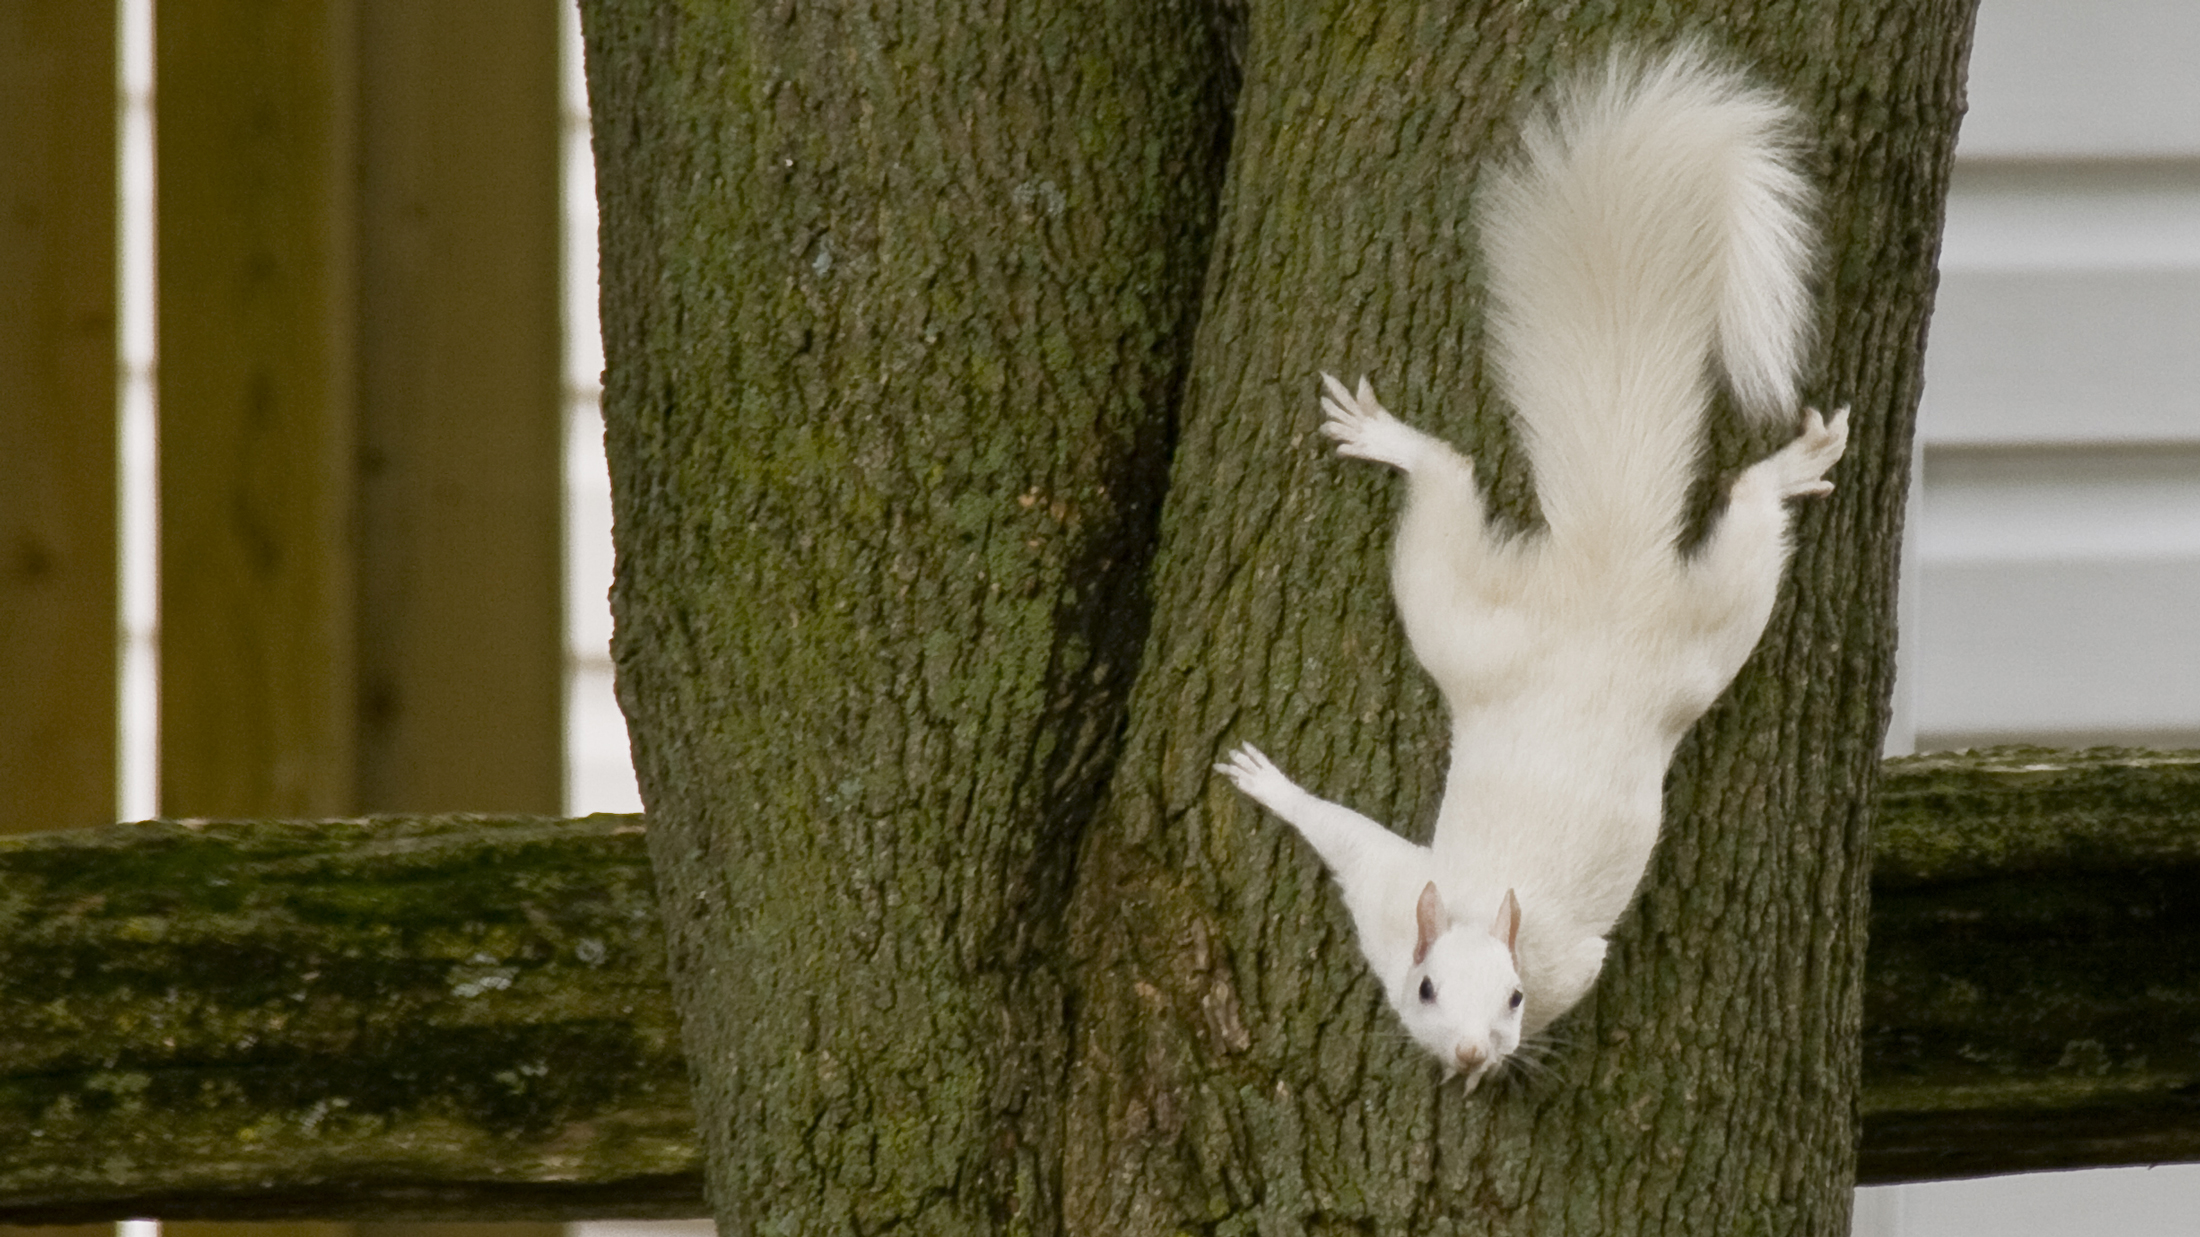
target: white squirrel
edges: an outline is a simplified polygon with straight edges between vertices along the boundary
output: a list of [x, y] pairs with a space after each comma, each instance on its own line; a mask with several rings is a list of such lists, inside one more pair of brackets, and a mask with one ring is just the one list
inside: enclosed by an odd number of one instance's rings
[[1663, 777], [1677, 743], [1740, 671], [1768, 622], [1788, 553], [1786, 498], [1830, 493], [1824, 474], [1845, 451], [1848, 415], [1802, 411], [1800, 436], [1738, 476], [1714, 528], [1691, 555], [1678, 553], [1688, 492], [1699, 465], [1717, 365], [1742, 411], [1761, 422], [1797, 424], [1797, 375], [1810, 339], [1811, 192], [1794, 159], [1800, 118], [1785, 102], [1692, 46], [1648, 60], [1616, 53], [1602, 69], [1567, 83], [1525, 125], [1520, 154], [1487, 185], [1478, 220], [1489, 271], [1488, 330], [1496, 374], [1528, 454], [1546, 527], [1516, 536], [1489, 527], [1468, 458], [1390, 416], [1363, 377], [1355, 393], [1325, 373], [1324, 431], [1342, 455], [1392, 465], [1410, 482], [1392, 563], [1396, 602], [1413, 651], [1441, 689], [1451, 717], [1451, 763], [1430, 846], [1415, 845], [1359, 813], [1309, 794], [1248, 743], [1214, 768], [1305, 836], [1338, 879], [1364, 955], [1410, 1034], [1472, 1090], [1485, 1074], [1587, 994], [1602, 969], [1608, 932], [1632, 898], [1659, 836]]

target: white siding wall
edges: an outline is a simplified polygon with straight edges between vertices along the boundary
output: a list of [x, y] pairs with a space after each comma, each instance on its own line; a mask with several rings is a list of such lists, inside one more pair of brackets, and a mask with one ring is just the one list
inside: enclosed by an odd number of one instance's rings
[[[1905, 576], [1899, 748], [1913, 729], [1919, 751], [2016, 741], [2200, 747], [2200, 68], [2200, 5], [2186, 0], [1983, 0], [1928, 357], [1920, 430], [1923, 469]], [[1858, 1237], [2047, 1237], [2082, 1232], [2147, 1237], [2200, 1234], [2200, 1168], [2185, 1166], [2032, 1176], [1859, 1191]]]
[[2181, 0], [2114, 0], [2079, 5], [2040, 0], [1984, 0], [1928, 357], [1921, 423], [1923, 486], [1904, 670], [1918, 748], [1928, 750], [2006, 741], [2139, 743], [2200, 748], [2200, 72], [2200, 6]]
[[642, 811], [624, 721], [616, 702], [610, 648], [613, 623], [608, 596], [613, 577], [612, 510], [601, 411], [603, 356], [597, 299], [597, 214], [578, 8], [568, 3], [563, 16], [566, 280], [566, 577], [568, 632], [566, 811], [573, 814]]

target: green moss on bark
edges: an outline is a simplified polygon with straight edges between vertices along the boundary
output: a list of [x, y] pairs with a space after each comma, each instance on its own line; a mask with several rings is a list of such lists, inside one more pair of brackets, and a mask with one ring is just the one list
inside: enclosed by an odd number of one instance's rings
[[403, 1212], [451, 1195], [479, 1196], [485, 1178], [532, 1182], [537, 1211], [598, 1206], [605, 1190], [625, 1190], [646, 1213], [662, 1178], [693, 1170], [692, 1119], [636, 818], [600, 817], [575, 822], [448, 817], [362, 821], [152, 823], [23, 840], [0, 850], [0, 975], [0, 1196], [16, 1207], [94, 1206], [93, 1215], [194, 1215], [199, 1207], [249, 1207], [255, 1215]]
[[[1257, 5], [1224, 211], [1155, 570], [1155, 621], [1107, 811], [1083, 847], [1073, 940], [1088, 958], [1073, 1086], [1070, 1228], [1093, 1233], [1284, 1231], [1846, 1234], [1870, 809], [1891, 659], [1894, 562], [1925, 321], [1969, 28], [1969, 6], [1714, 4], [1565, 8]], [[1446, 764], [1442, 711], [1391, 616], [1386, 574], [1396, 483], [1336, 461], [1315, 434], [1315, 371], [1371, 374], [1389, 406], [1467, 449], [1505, 518], [1531, 520], [1530, 483], [1484, 377], [1470, 203], [1480, 162], [1505, 149], [1523, 92], [1622, 39], [1653, 42], [1687, 32], [1707, 36], [1792, 93], [1810, 117], [1827, 205], [1826, 359], [1811, 396], [1855, 406], [1857, 427], [1830, 501], [1798, 512], [1798, 552], [1780, 608], [1750, 668], [1683, 748], [1668, 784], [1666, 836], [1591, 1003], [1561, 1024], [1547, 1072], [1532, 1085], [1466, 1100], [1401, 1036], [1362, 964], [1335, 893], [1306, 849], [1207, 771], [1234, 740], [1256, 739], [1312, 787], [1418, 835], [1433, 811]], [[1720, 424], [1711, 452], [1722, 469], [1769, 448]]]
[[1060, 941], [1073, 853], [1113, 757], [1147, 618], [1143, 583], [1220, 171], [1210, 157], [1226, 118], [1205, 11], [1173, 0], [1116, 0], [1096, 5], [749, 6], [604, 0], [584, 6], [603, 236], [608, 438], [618, 546], [615, 654], [657, 861], [684, 1028], [701, 1069], [696, 1098], [728, 1228], [1052, 1231], [1058, 1209], [1059, 1093], [1072, 999]]

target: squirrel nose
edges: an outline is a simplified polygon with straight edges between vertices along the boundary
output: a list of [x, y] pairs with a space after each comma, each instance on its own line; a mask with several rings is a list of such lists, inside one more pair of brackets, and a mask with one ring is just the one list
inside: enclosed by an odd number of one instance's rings
[[1483, 1048], [1473, 1045], [1459, 1045], [1455, 1051], [1460, 1070], [1470, 1072], [1479, 1068], [1486, 1060], [1486, 1053]]

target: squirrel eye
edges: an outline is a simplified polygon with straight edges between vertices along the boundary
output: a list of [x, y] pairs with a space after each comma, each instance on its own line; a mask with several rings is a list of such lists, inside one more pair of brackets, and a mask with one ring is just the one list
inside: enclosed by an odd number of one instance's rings
[[1520, 1008], [1524, 999], [1524, 993], [1517, 988], [1510, 997], [1509, 1008], [1514, 1009]]
[[1421, 1001], [1425, 1003], [1434, 1003], [1436, 998], [1432, 981], [1425, 977], [1419, 985], [1418, 994]]

